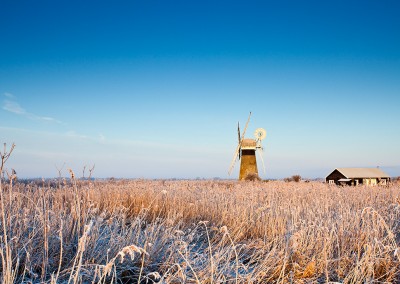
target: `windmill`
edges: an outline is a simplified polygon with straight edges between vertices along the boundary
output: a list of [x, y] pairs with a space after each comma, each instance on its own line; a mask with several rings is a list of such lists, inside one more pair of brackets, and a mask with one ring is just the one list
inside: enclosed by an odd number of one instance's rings
[[258, 171], [256, 157], [256, 151], [258, 151], [261, 159], [264, 173], [265, 173], [265, 167], [263, 159], [263, 148], [261, 142], [266, 136], [266, 131], [262, 128], [257, 128], [254, 133], [255, 139], [245, 138], [245, 134], [251, 117], [251, 111], [247, 121], [242, 136], [240, 133], [240, 127], [238, 122], [238, 144], [233, 157], [229, 170], [228, 174], [230, 175], [233, 169], [237, 159], [241, 161], [240, 165], [240, 169], [239, 180], [243, 180], [250, 176], [258, 177]]

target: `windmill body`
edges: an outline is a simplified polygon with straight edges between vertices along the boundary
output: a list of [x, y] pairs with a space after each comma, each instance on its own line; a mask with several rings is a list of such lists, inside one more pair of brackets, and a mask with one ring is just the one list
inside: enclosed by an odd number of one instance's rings
[[234, 166], [237, 159], [241, 160], [240, 167], [239, 180], [243, 180], [250, 179], [259, 178], [257, 165], [256, 152], [259, 152], [265, 174], [265, 168], [262, 153], [263, 148], [262, 147], [261, 142], [266, 136], [266, 132], [264, 129], [260, 128], [257, 129], [254, 134], [256, 139], [243, 138], [247, 129], [251, 114], [251, 111], [244, 130], [243, 135], [240, 134], [240, 128], [238, 123], [238, 135], [239, 141], [229, 170], [229, 174], [230, 174]]
[[241, 150], [240, 169], [239, 180], [243, 180], [247, 178], [245, 177], [252, 176], [258, 176], [258, 171], [256, 157], [256, 141], [253, 139], [243, 139]]

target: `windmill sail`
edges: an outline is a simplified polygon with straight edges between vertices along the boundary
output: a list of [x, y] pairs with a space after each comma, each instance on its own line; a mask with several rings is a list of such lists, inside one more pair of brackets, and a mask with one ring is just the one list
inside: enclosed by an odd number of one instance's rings
[[236, 160], [237, 157], [241, 158], [241, 147], [244, 137], [245, 134], [250, 120], [251, 115], [251, 111], [250, 113], [244, 129], [242, 136], [240, 136], [240, 132], [239, 125], [238, 123], [239, 137], [239, 143], [234, 153], [234, 155], [229, 169], [228, 174], [230, 175], [235, 164]]
[[[240, 134], [240, 130], [239, 121], [238, 124], [238, 144], [240, 144], [241, 138]], [[241, 158], [241, 154], [239, 150], [239, 160]]]
[[259, 150], [259, 155], [261, 159], [263, 168], [264, 175], [266, 173], [264, 161], [263, 156], [263, 152], [262, 148], [257, 149]]

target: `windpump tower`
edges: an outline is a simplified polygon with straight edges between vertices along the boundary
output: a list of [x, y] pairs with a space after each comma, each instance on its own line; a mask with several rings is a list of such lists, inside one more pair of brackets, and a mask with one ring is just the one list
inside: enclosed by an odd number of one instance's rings
[[240, 167], [239, 180], [244, 180], [250, 177], [259, 177], [257, 165], [256, 152], [258, 152], [261, 159], [264, 173], [265, 173], [265, 167], [263, 159], [263, 148], [261, 142], [266, 136], [266, 132], [263, 128], [259, 128], [255, 130], [254, 134], [255, 138], [245, 138], [245, 134], [251, 117], [251, 111], [247, 121], [242, 135], [241, 136], [239, 122], [238, 125], [238, 144], [233, 157], [229, 170], [229, 176], [232, 171], [237, 160], [240, 160]]

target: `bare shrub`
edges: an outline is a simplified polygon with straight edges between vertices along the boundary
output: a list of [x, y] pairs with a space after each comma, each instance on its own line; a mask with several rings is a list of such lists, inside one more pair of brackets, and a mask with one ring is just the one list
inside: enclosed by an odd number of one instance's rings
[[294, 176], [284, 178], [283, 180], [286, 182], [292, 182], [292, 181], [296, 182], [300, 182], [301, 180], [301, 176], [299, 175], [292, 175]]
[[244, 180], [247, 181], [261, 181], [261, 178], [257, 175], [259, 174], [251, 173], [249, 174], [247, 174]]
[[291, 177], [294, 182], [300, 182], [301, 180], [301, 176], [299, 175], [294, 175]]

